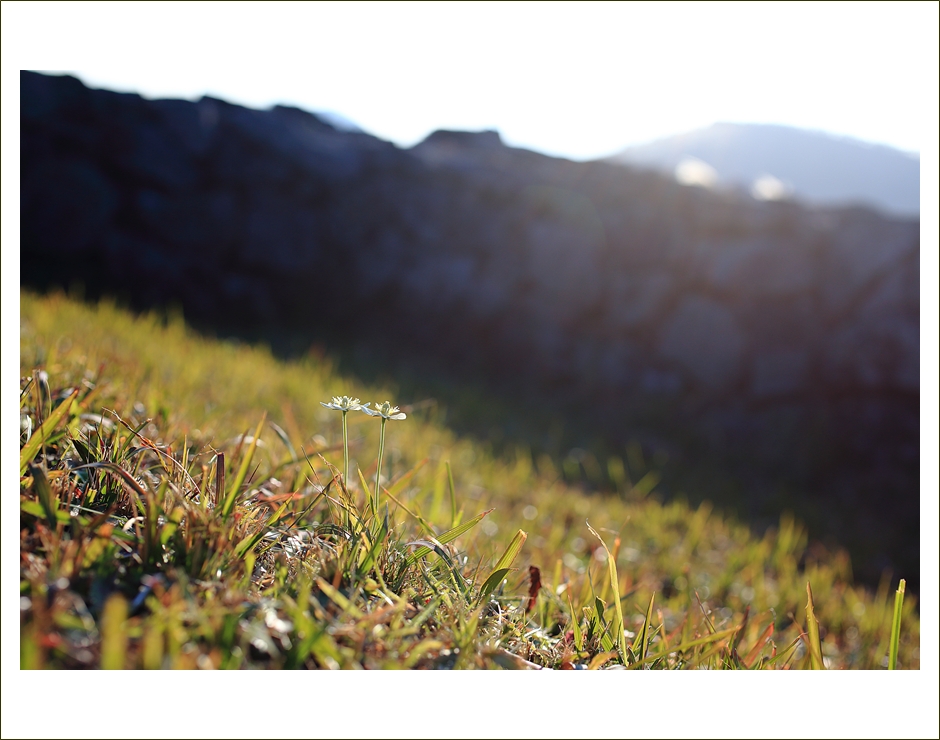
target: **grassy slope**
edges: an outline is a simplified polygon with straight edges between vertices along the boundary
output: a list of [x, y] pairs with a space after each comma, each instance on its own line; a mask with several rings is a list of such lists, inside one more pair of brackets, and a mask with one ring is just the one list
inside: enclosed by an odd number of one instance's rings
[[[21, 592], [30, 604], [22, 613], [22, 665], [91, 666], [527, 667], [524, 661], [553, 668], [626, 663], [701, 641], [650, 663], [654, 667], [810, 666], [799, 628], [806, 625], [807, 579], [811, 582], [827, 665], [851, 668], [879, 667], [888, 653], [893, 597], [886, 582], [876, 595], [852, 586], [848, 559], [841, 554], [811, 557], [802, 526], [787, 519], [761, 539], [744, 526], [678, 502], [664, 505], [638, 487], [615, 496], [591, 496], [566, 486], [554, 463], [521, 450], [499, 459], [437, 424], [435, 407], [413, 409], [405, 421], [388, 422], [384, 472], [388, 477], [389, 535], [368, 515], [367, 496], [352, 472], [349, 491], [364, 532], [347, 542], [336, 484], [318, 496], [342, 461], [341, 415], [319, 404], [343, 393], [379, 403], [387, 398], [406, 409], [410, 401], [337, 375], [325, 359], [280, 364], [264, 349], [205, 341], [177, 322], [129, 315], [105, 303], [96, 307], [23, 293], [21, 297], [21, 375], [48, 372], [49, 398], [38, 383], [27, 384], [21, 414], [35, 430], [69, 388], [78, 388], [80, 402], [62, 422], [69, 429], [22, 478]], [[356, 412], [349, 415], [351, 472], [359, 468], [371, 487], [380, 423]], [[223, 517], [224, 497], [214, 495], [216, 450], [225, 452], [224, 490], [230, 490], [251, 447], [240, 435], [253, 433], [263, 418], [260, 447], [254, 450], [230, 517]], [[899, 666], [918, 668], [919, 622], [912, 596], [905, 600]], [[492, 513], [433, 553], [409, 560], [417, 546], [492, 507]], [[504, 578], [494, 577], [492, 595], [479, 599], [479, 591], [520, 529], [529, 535]], [[604, 552], [586, 520], [612, 549], [627, 644], [618, 643], [616, 598]], [[90, 461], [115, 463], [134, 475], [139, 492], [103, 467], [69, 472], [67, 467]], [[43, 506], [49, 507], [84, 506], [67, 523]], [[529, 610], [532, 565], [539, 569], [541, 585]], [[454, 522], [446, 464], [451, 463], [458, 516]], [[141, 434], [134, 439], [112, 412]]]

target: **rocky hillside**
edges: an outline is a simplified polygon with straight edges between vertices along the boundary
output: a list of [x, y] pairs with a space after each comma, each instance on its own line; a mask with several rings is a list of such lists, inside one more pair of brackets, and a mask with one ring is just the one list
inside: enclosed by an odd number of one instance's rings
[[353, 337], [403, 355], [428, 357], [454, 373], [558, 402], [560, 409], [590, 408], [592, 421], [615, 445], [644, 432], [682, 455], [727, 459], [745, 501], [743, 514], [758, 516], [786, 506], [853, 549], [860, 574], [874, 578], [890, 564], [914, 581], [919, 559], [919, 224], [860, 209], [809, 211], [796, 204], [680, 186], [672, 178], [604, 162], [576, 163], [505, 147], [496, 133], [437, 132], [409, 151], [360, 132], [340, 131], [313, 114], [284, 106], [258, 112], [206, 97], [196, 103], [90, 90], [74, 79], [23, 72], [21, 78], [21, 282], [38, 288], [82, 282], [87, 296], [116, 293], [137, 306], [176, 304], [195, 322], [215, 327], [292, 328], [324, 341]]

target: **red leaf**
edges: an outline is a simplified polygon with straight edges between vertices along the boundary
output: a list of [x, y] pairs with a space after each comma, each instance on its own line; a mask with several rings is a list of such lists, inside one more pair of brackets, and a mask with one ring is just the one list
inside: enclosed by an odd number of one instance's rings
[[535, 607], [538, 593], [541, 587], [540, 571], [538, 567], [531, 565], [529, 567], [530, 584], [527, 604], [525, 610], [526, 614]]

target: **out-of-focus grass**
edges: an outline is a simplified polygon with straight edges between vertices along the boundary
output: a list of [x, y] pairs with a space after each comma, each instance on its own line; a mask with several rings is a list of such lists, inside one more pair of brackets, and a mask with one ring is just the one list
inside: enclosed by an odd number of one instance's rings
[[[810, 556], [803, 526], [787, 517], [761, 538], [703, 505], [693, 509], [680, 501], [662, 504], [639, 484], [615, 496], [588, 495], [566, 485], [560, 464], [520, 449], [498, 458], [440, 425], [436, 408], [338, 375], [327, 359], [279, 363], [265, 349], [204, 340], [176, 320], [132, 316], [105, 302], [93, 308], [59, 296], [43, 297], [21, 293], [21, 663], [22, 667], [299, 667], [706, 668], [811, 667], [816, 643], [825, 668], [886, 668], [895, 608], [887, 580], [875, 594], [853, 585], [846, 555]], [[341, 394], [378, 402], [390, 397], [410, 416], [388, 428], [378, 518], [370, 505], [380, 424], [359, 413], [348, 414], [350, 481], [342, 485], [342, 417], [319, 403]], [[899, 668], [919, 667], [919, 623], [913, 598], [900, 607]]]

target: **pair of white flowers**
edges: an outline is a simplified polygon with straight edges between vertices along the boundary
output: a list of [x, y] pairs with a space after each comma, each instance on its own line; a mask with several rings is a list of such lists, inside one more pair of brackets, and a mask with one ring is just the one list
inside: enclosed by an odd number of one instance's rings
[[345, 413], [351, 411], [361, 411], [371, 416], [380, 417], [383, 419], [402, 420], [406, 418], [406, 414], [400, 411], [398, 406], [392, 406], [390, 402], [386, 401], [381, 404], [375, 401], [375, 408], [369, 408], [370, 403], [360, 404], [360, 399], [346, 396], [334, 397], [330, 403], [320, 402], [324, 407], [341, 411]]
[[374, 516], [378, 517], [380, 498], [380, 484], [385, 442], [385, 428], [387, 420], [403, 420], [407, 416], [396, 406], [392, 406], [388, 400], [381, 404], [376, 402], [376, 408], [369, 408], [369, 403], [361, 404], [359, 399], [346, 396], [332, 398], [330, 403], [320, 402], [324, 407], [336, 410], [342, 411], [344, 462], [343, 477], [344, 485], [348, 478], [349, 459], [348, 448], [347, 418], [348, 411], [361, 411], [373, 417], [379, 417], [381, 421], [378, 457], [376, 466], [375, 487], [372, 499], [372, 509]]

